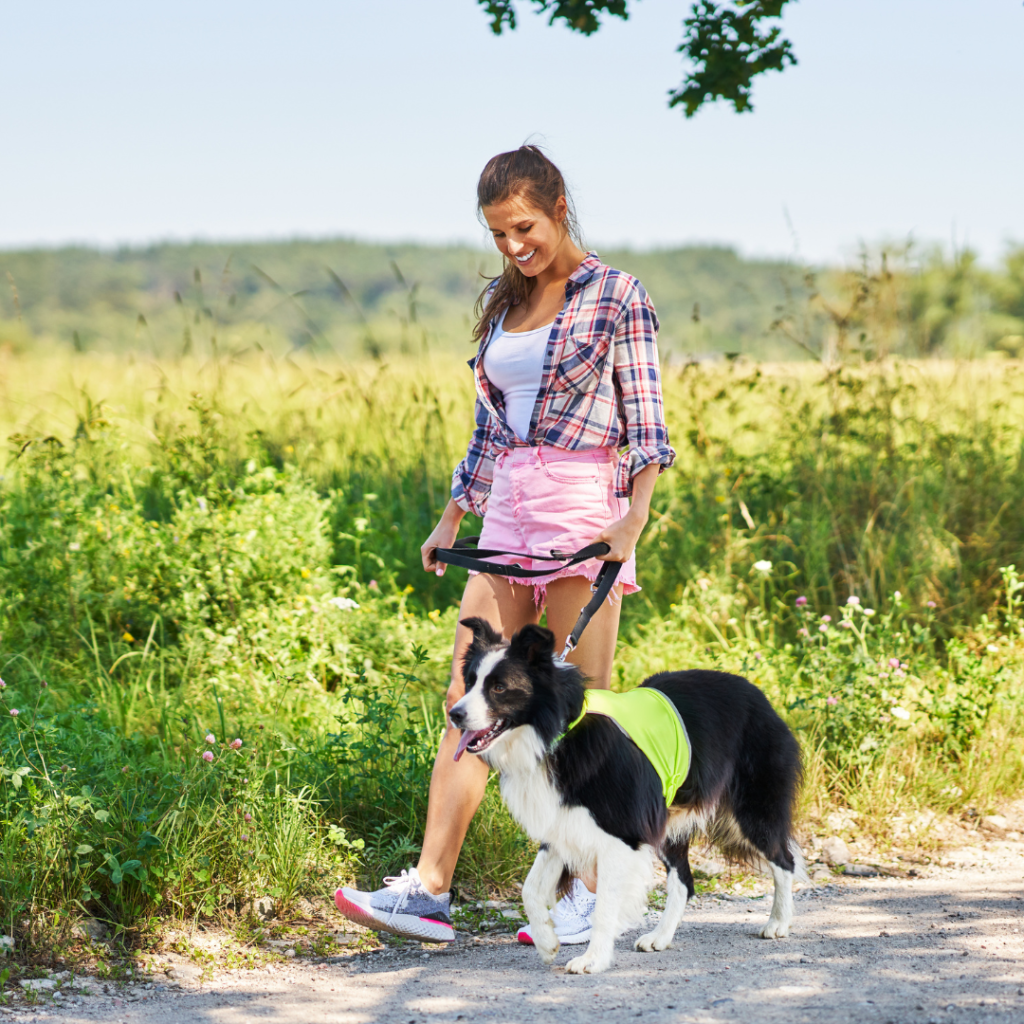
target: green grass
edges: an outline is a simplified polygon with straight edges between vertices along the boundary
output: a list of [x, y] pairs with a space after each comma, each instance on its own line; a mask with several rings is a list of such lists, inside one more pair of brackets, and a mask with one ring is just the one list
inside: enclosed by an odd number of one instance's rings
[[[96, 914], [131, 938], [153, 918], [215, 915], [268, 892], [284, 906], [350, 878], [373, 880], [416, 860], [462, 579], [423, 574], [417, 551], [448, 497], [448, 479], [470, 430], [471, 377], [461, 362], [438, 356], [384, 363], [250, 354], [168, 362], [97, 355], [8, 357], [0, 393], [0, 421], [11, 442], [0, 493], [0, 847], [0, 924], [37, 945], [67, 940], [76, 917]], [[1024, 567], [1023, 372], [1019, 364], [885, 362], [831, 373], [809, 364], [694, 366], [665, 372], [666, 412], [679, 463], [659, 480], [652, 519], [638, 552], [642, 593], [626, 602], [614, 684], [625, 688], [662, 669], [707, 664], [742, 672], [760, 684], [798, 732], [805, 750], [802, 826], [814, 830], [833, 806], [859, 810], [858, 828], [881, 844], [893, 839], [892, 821], [928, 811], [988, 810], [1024, 786], [1024, 758], [1019, 751], [1024, 653], [1018, 567]], [[460, 890], [512, 889], [532, 855], [491, 785], [459, 863]]]

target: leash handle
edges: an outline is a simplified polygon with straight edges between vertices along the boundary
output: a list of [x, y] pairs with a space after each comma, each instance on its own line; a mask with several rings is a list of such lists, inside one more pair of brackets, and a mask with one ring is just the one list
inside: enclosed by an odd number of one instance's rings
[[[532, 555], [495, 549], [479, 549], [475, 547], [480, 537], [470, 537], [457, 541], [452, 548], [437, 548], [434, 553], [438, 561], [488, 574], [517, 578], [532, 578], [545, 576], [609, 552], [611, 547], [603, 542], [598, 542], [571, 553], [551, 549], [550, 556]], [[623, 563], [606, 560], [591, 588], [593, 596], [581, 612], [572, 630], [566, 639], [565, 646], [559, 658], [563, 662], [577, 646], [584, 631], [612, 589]], [[487, 560], [504, 554], [537, 560], [564, 563], [556, 567], [538, 570], [527, 570], [518, 565], [504, 565]], [[474, 551], [474, 555], [468, 555], [465, 551]]]
[[[470, 537], [457, 541], [452, 548], [436, 548], [434, 554], [438, 561], [483, 573], [514, 578], [533, 578], [551, 575], [556, 572], [607, 553], [611, 548], [604, 542], [593, 543], [575, 552], [563, 552], [553, 549], [548, 556], [493, 549], [479, 549], [475, 547], [479, 537]], [[551, 568], [527, 570], [516, 564], [506, 565], [492, 562], [487, 559], [507, 555], [537, 560], [564, 563]], [[474, 551], [472, 556], [466, 551]]]

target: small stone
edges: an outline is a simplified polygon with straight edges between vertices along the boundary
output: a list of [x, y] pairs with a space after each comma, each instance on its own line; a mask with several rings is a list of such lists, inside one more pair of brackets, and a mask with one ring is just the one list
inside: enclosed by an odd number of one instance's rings
[[522, 915], [519, 911], [511, 909], [507, 909], [500, 912], [503, 918], [517, 920], [522, 918]]
[[842, 872], [846, 875], [858, 877], [877, 877], [879, 873], [874, 867], [867, 865], [846, 863]]
[[264, 896], [257, 898], [243, 906], [242, 911], [243, 915], [248, 916], [253, 916], [261, 920], [268, 921], [272, 919], [275, 915], [276, 909], [274, 900], [269, 896]]
[[284, 951], [284, 955], [287, 957], [296, 957], [296, 952], [295, 948], [289, 948]]
[[46, 977], [45, 979], [27, 979], [20, 982], [21, 987], [24, 989], [37, 992], [54, 990], [58, 983]]
[[1009, 827], [1009, 822], [1004, 816], [996, 814], [982, 817], [978, 823], [980, 829], [999, 835], [1005, 834]]
[[103, 922], [94, 918], [85, 918], [76, 924], [73, 930], [73, 935], [77, 938], [92, 942], [98, 942], [105, 941], [109, 934], [108, 926]]
[[850, 859], [850, 852], [845, 842], [839, 837], [833, 835], [823, 842], [821, 856], [825, 863], [832, 866], [840, 866], [848, 863]]

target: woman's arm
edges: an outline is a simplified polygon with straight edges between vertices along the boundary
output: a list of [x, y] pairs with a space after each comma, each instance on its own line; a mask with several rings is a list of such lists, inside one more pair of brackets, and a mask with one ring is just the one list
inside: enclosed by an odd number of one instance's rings
[[424, 570], [429, 572], [433, 571], [439, 576], [444, 575], [446, 565], [437, 561], [435, 554], [437, 548], [451, 548], [457, 537], [460, 524], [466, 513], [452, 497], [448, 503], [439, 522], [421, 548], [421, 557]]
[[649, 518], [650, 504], [653, 493], [661, 468], [658, 464], [652, 463], [640, 470], [633, 478], [633, 493], [629, 510], [624, 517], [611, 524], [593, 540], [608, 543], [611, 549], [607, 555], [599, 556], [600, 560], [626, 562], [632, 554]]

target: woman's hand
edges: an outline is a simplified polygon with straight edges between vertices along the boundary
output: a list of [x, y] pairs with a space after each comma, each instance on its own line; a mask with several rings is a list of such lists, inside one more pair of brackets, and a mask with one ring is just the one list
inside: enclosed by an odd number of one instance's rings
[[606, 527], [598, 536], [594, 538], [594, 542], [603, 542], [608, 544], [611, 550], [605, 555], [597, 556], [598, 560], [609, 561], [626, 562], [631, 556], [647, 522], [647, 515], [637, 513], [631, 508], [624, 517]]
[[445, 563], [438, 562], [435, 556], [436, 548], [448, 548], [452, 547], [457, 537], [460, 523], [466, 513], [453, 500], [449, 500], [441, 519], [430, 535], [421, 547], [421, 557], [424, 570], [428, 572], [434, 572], [439, 576], [443, 576], [446, 568]]
[[607, 555], [598, 556], [599, 560], [626, 562], [633, 553], [649, 517], [649, 510], [652, 493], [660, 471], [660, 466], [653, 464], [645, 467], [633, 477], [633, 495], [629, 510], [623, 518], [611, 524], [595, 538], [594, 542], [608, 543], [611, 549]]

